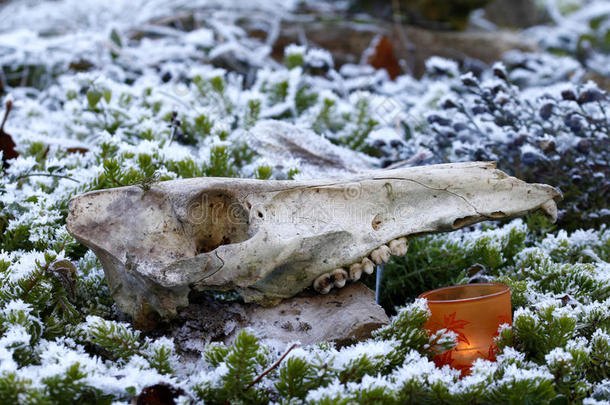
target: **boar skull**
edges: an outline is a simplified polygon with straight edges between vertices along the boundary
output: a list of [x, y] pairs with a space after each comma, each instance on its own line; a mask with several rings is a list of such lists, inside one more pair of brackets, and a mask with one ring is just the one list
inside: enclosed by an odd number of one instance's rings
[[312, 286], [322, 294], [373, 271], [374, 264], [386, 262], [393, 255], [401, 256], [407, 252], [407, 236], [453, 230], [482, 220], [515, 217], [540, 208], [555, 220], [556, 214], [555, 200], [562, 198], [559, 191], [548, 185], [526, 183], [497, 170], [494, 163], [472, 162], [372, 171], [346, 178], [297, 181], [272, 181], [226, 178], [197, 178], [160, 182], [147, 191], [135, 186], [89, 192], [71, 199], [67, 227], [72, 235], [95, 252], [102, 264], [113, 295], [120, 309], [141, 321], [155, 314], [165, 319], [175, 316], [177, 308], [188, 304], [190, 290], [236, 290], [246, 302], [272, 304]]

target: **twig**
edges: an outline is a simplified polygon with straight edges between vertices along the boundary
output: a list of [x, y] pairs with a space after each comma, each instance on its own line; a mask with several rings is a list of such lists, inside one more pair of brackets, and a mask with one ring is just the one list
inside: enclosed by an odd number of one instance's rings
[[296, 342], [270, 367], [261, 374], [253, 381], [242, 391], [246, 391], [263, 379], [265, 375], [266, 375], [279, 366], [282, 361], [297, 345]]
[[0, 93], [3, 93], [8, 85], [9, 84], [5, 84], [6, 80], [4, 72], [2, 68], [0, 68]]
[[3, 129], [8, 117], [12, 107], [12, 101], [8, 100], [6, 103], [6, 108], [4, 117], [0, 125], [0, 132], [3, 132]]
[[59, 178], [71, 180], [75, 182], [80, 183], [80, 181], [68, 176], [48, 173], [28, 173], [19, 176], [15, 179], [17, 180], [28, 177], [35, 176], [45, 176]]

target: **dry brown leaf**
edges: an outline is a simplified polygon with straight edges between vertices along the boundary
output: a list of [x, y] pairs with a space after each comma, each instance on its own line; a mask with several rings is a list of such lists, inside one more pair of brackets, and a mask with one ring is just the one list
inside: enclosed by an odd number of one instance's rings
[[367, 62], [368, 63], [377, 69], [385, 69], [392, 80], [400, 74], [400, 65], [394, 53], [394, 47], [388, 36], [381, 36], [377, 40], [371, 53], [368, 55]]
[[6, 104], [6, 108], [4, 117], [0, 126], [0, 149], [3, 153], [2, 158], [3, 167], [5, 168], [9, 166], [6, 160], [12, 159], [18, 157], [18, 153], [15, 149], [16, 145], [13, 140], [11, 136], [4, 131], [4, 126], [10, 113], [12, 107], [12, 103], [9, 99]]

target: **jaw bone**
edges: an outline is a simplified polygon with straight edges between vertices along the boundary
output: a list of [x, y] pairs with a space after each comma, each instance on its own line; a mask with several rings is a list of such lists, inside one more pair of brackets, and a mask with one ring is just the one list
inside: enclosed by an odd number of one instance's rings
[[406, 236], [453, 230], [482, 220], [515, 217], [540, 208], [555, 220], [556, 214], [555, 200], [562, 198], [560, 192], [551, 186], [526, 183], [495, 169], [495, 163], [473, 162], [373, 171], [347, 178], [298, 181], [270, 181], [224, 178], [198, 178], [160, 182], [146, 192], [136, 186], [90, 192], [73, 198], [70, 203], [67, 228], [74, 237], [94, 251], [101, 261], [114, 297], [120, 309], [138, 320], [154, 314], [166, 319], [175, 316], [177, 308], [188, 305], [188, 295], [191, 290], [236, 290], [248, 302], [272, 304], [312, 286], [322, 294], [373, 271], [375, 263], [384, 263], [393, 255], [405, 255], [407, 248]]

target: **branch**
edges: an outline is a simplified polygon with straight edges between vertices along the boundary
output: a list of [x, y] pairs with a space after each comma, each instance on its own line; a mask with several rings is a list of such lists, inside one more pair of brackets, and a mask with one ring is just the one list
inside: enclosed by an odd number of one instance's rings
[[6, 108], [4, 117], [0, 125], [0, 132], [3, 132], [3, 129], [8, 117], [12, 107], [12, 100], [11, 102], [10, 100], [6, 102]]
[[242, 391], [246, 391], [263, 379], [265, 375], [266, 375], [279, 366], [282, 361], [297, 345], [296, 342], [270, 367], [261, 374], [253, 381]]
[[37, 176], [43, 176], [59, 178], [66, 179], [79, 183], [81, 182], [69, 176], [47, 173], [27, 173], [17, 177], [16, 180], [17, 180], [28, 177]]

